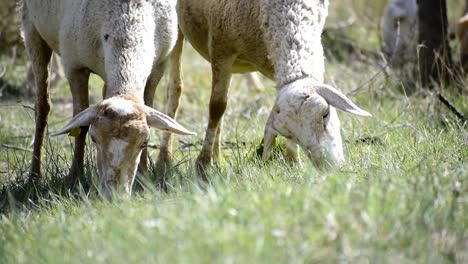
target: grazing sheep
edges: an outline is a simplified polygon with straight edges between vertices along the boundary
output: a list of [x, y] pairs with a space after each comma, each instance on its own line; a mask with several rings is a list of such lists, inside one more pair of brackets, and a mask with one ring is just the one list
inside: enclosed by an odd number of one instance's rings
[[385, 8], [384, 14], [381, 25], [383, 38], [383, 48], [384, 52], [388, 57], [391, 63], [396, 64], [406, 62], [415, 57], [417, 41], [417, 5], [416, 0], [390, 0]]
[[[271, 79], [275, 79], [277, 86], [277, 97], [267, 122], [265, 131], [263, 160], [268, 157], [275, 138], [278, 134], [287, 138], [288, 157], [297, 160], [297, 143], [301, 146], [311, 160], [318, 165], [339, 163], [344, 159], [340, 131], [340, 124], [335, 108], [358, 115], [371, 116], [367, 112], [359, 108], [344, 95], [333, 87], [323, 84], [324, 64], [323, 48], [321, 42], [321, 34], [328, 11], [328, 0], [179, 0], [177, 7], [180, 30], [198, 52], [211, 63], [213, 79], [211, 97], [209, 107], [209, 121], [202, 149], [197, 159], [198, 168], [202, 170], [212, 165], [213, 157], [219, 156], [221, 121], [226, 108], [230, 81], [232, 73], [258, 71]], [[180, 59], [183, 41], [181, 35], [171, 57], [172, 63], [172, 79], [170, 83], [167, 110], [169, 115], [174, 117], [177, 111], [181, 92]], [[163, 138], [158, 163], [162, 165], [171, 161], [171, 135], [166, 134]]]
[[[32, 64], [36, 88], [36, 126], [31, 173], [32, 179], [40, 177], [41, 153], [50, 105], [47, 80], [48, 76], [47, 66], [54, 51], [61, 56], [64, 70], [70, 85], [73, 98], [73, 119], [53, 135], [64, 134], [81, 127], [81, 131], [75, 141], [74, 160], [67, 180], [69, 184], [73, 184], [83, 167], [85, 137], [88, 129], [97, 149], [97, 165], [99, 176], [99, 187], [105, 196], [109, 196], [111, 190], [119, 186], [130, 193], [131, 187], [142, 150], [146, 147], [150, 135], [149, 126], [180, 134], [193, 134], [169, 117], [144, 104], [152, 102], [155, 88], [163, 73], [165, 62], [176, 41], [177, 33], [177, 19], [175, 11], [175, 1], [169, 0], [24, 0], [22, 7], [22, 24], [25, 42]], [[89, 106], [88, 97], [88, 79], [91, 72], [100, 76], [106, 84], [103, 92], [104, 100], [96, 105]], [[154, 88], [145, 90], [145, 86]]]

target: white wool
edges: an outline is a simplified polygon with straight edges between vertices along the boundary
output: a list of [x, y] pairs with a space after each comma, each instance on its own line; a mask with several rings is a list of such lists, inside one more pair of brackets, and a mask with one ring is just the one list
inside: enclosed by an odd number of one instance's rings
[[262, 6], [263, 24], [266, 32], [265, 37], [269, 47], [270, 59], [275, 63], [275, 76], [277, 84], [279, 88], [286, 84], [298, 79], [309, 77], [320, 83], [323, 83], [324, 65], [324, 61], [323, 48], [321, 42], [321, 35], [328, 12], [328, 0], [262, 0]]
[[[160, 64], [166, 60], [177, 39], [177, 19], [175, 11], [176, 0], [164, 0], [146, 1], [134, 0], [130, 1], [118, 0], [59, 0], [41, 1], [25, 0], [22, 7], [23, 27], [26, 32], [32, 25], [41, 35], [55, 53], [60, 54], [67, 77], [74, 77], [73, 72], [77, 69], [87, 68], [92, 72], [100, 76], [106, 83], [107, 90], [104, 98], [117, 94], [130, 94], [142, 99], [146, 82], [149, 75], [153, 73], [153, 66]], [[27, 45], [39, 45], [36, 43], [29, 43], [26, 36]]]
[[111, 98], [106, 100], [106, 101], [111, 109], [121, 116], [126, 116], [131, 114], [135, 112], [135, 104], [133, 101], [120, 97], [113, 97]]

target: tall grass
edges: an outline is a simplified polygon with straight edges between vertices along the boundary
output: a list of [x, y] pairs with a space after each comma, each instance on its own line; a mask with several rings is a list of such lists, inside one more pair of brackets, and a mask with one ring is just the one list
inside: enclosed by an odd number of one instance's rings
[[[206, 126], [211, 79], [209, 65], [189, 47], [183, 56], [185, 89], [180, 111], [180, 122], [199, 134], [194, 137], [177, 137], [174, 169], [167, 174], [168, 188], [166, 192], [151, 184], [131, 197], [117, 197], [111, 203], [92, 196], [91, 178], [96, 177], [93, 147], [89, 146], [82, 188], [70, 193], [62, 187], [61, 180], [68, 170], [72, 156], [72, 140], [65, 137], [47, 139], [44, 161], [45, 182], [31, 190], [26, 183], [34, 123], [31, 100], [1, 100], [0, 108], [0, 181], [3, 185], [0, 207], [0, 263], [219, 263], [334, 263], [339, 262], [362, 263], [466, 263], [468, 258], [467, 210], [468, 170], [468, 132], [452, 112], [440, 103], [432, 92], [409, 96], [400, 91], [401, 80], [387, 78], [379, 65], [379, 18], [384, 1], [368, 1], [356, 0], [349, 3], [332, 2], [327, 25], [335, 25], [352, 15], [356, 18], [353, 24], [342, 29], [330, 31], [333, 47], [327, 47], [326, 81], [353, 96], [353, 100], [373, 114], [373, 118], [360, 118], [341, 113], [342, 132], [347, 160], [343, 167], [329, 171], [317, 170], [304, 159], [304, 167], [291, 166], [279, 155], [266, 162], [259, 160], [256, 154], [268, 113], [275, 96], [274, 83], [263, 78], [267, 90], [260, 92], [248, 88], [242, 78], [234, 78], [224, 124], [223, 157], [216, 169], [209, 173], [209, 184], [199, 184], [193, 162], [200, 149]], [[54, 89], [52, 111], [48, 125], [51, 132], [63, 125], [72, 114], [69, 90], [64, 86]], [[468, 112], [467, 92], [442, 87], [446, 96], [464, 113]], [[94, 78], [91, 82], [91, 101], [99, 101], [102, 83]], [[158, 90], [155, 107], [163, 110], [165, 79]], [[160, 132], [152, 131], [150, 146], [157, 147], [160, 141]], [[449, 2], [451, 14], [456, 13], [462, 0]], [[150, 148], [153, 160], [157, 155], [157, 148]], [[347, 49], [344, 43], [349, 43], [357, 49]], [[152, 177], [160, 176], [153, 166]], [[15, 73], [15, 78], [21, 79], [21, 73]]]

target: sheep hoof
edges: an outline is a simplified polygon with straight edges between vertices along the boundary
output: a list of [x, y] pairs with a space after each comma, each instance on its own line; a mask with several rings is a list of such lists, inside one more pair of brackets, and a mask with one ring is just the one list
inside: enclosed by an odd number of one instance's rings
[[159, 170], [167, 171], [171, 169], [173, 166], [172, 155], [168, 152], [161, 150], [157, 158], [156, 164], [156, 168]]
[[199, 155], [197, 159], [196, 160], [196, 165], [197, 173], [202, 180], [206, 182], [208, 181], [208, 177], [207, 177], [209, 172], [213, 166], [213, 162], [211, 157], [206, 155]]
[[70, 190], [74, 189], [74, 188], [78, 182], [79, 175], [76, 171], [72, 170], [71, 169], [69, 173], [64, 179], [64, 184], [65, 188]]

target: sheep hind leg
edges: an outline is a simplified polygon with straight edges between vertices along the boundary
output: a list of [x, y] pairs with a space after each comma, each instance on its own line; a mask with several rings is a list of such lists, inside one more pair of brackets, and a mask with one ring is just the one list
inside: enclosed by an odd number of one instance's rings
[[35, 129], [33, 153], [29, 180], [35, 182], [39, 180], [41, 176], [41, 156], [42, 148], [45, 138], [45, 133], [48, 115], [50, 111], [51, 105], [49, 96], [48, 73], [48, 66], [52, 53], [51, 49], [41, 37], [33, 25], [26, 20], [23, 20], [23, 27], [26, 47], [32, 64], [31, 64], [35, 87], [36, 89], [35, 114]]
[[[181, 56], [183, 49], [183, 35], [179, 32], [178, 40], [170, 56], [170, 78], [166, 94], [166, 114], [176, 120], [181, 95], [183, 90], [183, 84], [181, 62]], [[156, 165], [159, 171], [166, 172], [172, 168], [172, 154], [173, 134], [165, 132], [164, 131], [160, 146], [160, 151], [158, 156]]]
[[[89, 70], [81, 69], [75, 69], [77, 70], [68, 71], [66, 75], [69, 82], [72, 95], [73, 99], [73, 115], [75, 116], [85, 109], [89, 107], [89, 101], [88, 82], [90, 74]], [[80, 127], [80, 134], [75, 138], [74, 155], [71, 167], [69, 172], [65, 179], [65, 186], [68, 188], [73, 188], [78, 181], [79, 177], [84, 173], [84, 165], [85, 143], [87, 133], [89, 127]]]
[[196, 163], [199, 174], [205, 178], [207, 169], [212, 166], [214, 145], [219, 127], [227, 105], [227, 97], [232, 75], [230, 70], [232, 65], [235, 60], [234, 56], [224, 60], [217, 60], [216, 62], [212, 62], [212, 73], [213, 77], [212, 86], [212, 91], [209, 106], [209, 120], [201, 152], [197, 158]]

